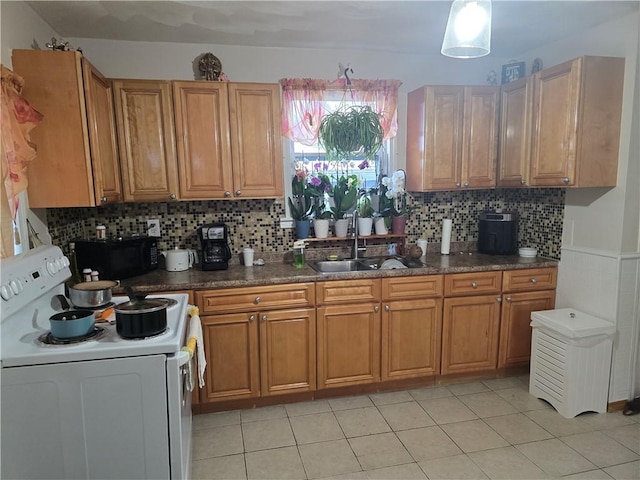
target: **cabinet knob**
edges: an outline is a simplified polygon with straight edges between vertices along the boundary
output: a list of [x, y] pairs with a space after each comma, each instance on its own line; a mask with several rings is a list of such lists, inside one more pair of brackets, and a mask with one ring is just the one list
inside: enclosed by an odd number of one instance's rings
[[461, 186], [461, 183], [460, 182], [456, 182], [455, 186], [458, 188], [462, 187]]
[[253, 322], [255, 319], [255, 315], [250, 315], [249, 318], [249, 322]]
[[229, 191], [225, 191], [224, 195], [225, 197], [229, 197], [231, 196], [231, 192]]
[[254, 301], [254, 302], [256, 305], [260, 303], [261, 302], [261, 298], [259, 296], [255, 298]]
[[261, 318], [262, 322], [266, 322], [267, 320], [267, 316], [265, 313]]
[[562, 181], [565, 185], [568, 185], [570, 183], [570, 179], [568, 177], [564, 177], [563, 176]]
[[502, 301], [502, 297], [496, 297], [496, 301], [499, 303], [503, 302]]
[[520, 183], [522, 184], [520, 185], [525, 185], [526, 183], [524, 179], [521, 179]]
[[174, 194], [170, 194], [169, 197], [170, 200], [174, 200], [176, 199], [176, 195]]
[[506, 297], [507, 302], [511, 302], [512, 301], [511, 297], [507, 296], [509, 297]]
[[468, 181], [464, 183], [464, 187], [469, 187], [470, 185], [470, 184]]
[[379, 306], [377, 305], [375, 306], [374, 307], [374, 312], [377, 312], [375, 313], [379, 312]]
[[236, 190], [235, 194], [236, 196], [240, 196], [242, 194], [241, 190]]
[[389, 305], [385, 305], [385, 311], [390, 311], [390, 307]]
[[104, 197], [100, 197], [102, 198], [100, 199], [102, 203], [106, 203], [107, 202], [107, 198], [106, 196], [102, 196]]
[[472, 282], [471, 286], [473, 287], [471, 288], [475, 288], [474, 289], [478, 287], [478, 286], [477, 282]]
[[532, 284], [536, 284], [537, 283], [537, 279], [534, 277], [535, 278], [531, 278], [531, 282]]

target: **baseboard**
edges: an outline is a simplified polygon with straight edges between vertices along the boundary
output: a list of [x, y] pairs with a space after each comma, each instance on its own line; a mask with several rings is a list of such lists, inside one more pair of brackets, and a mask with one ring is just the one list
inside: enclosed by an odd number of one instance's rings
[[621, 401], [617, 401], [608, 403], [607, 408], [607, 412], [613, 412], [622, 411], [624, 408], [627, 402], [626, 400], [619, 400]]

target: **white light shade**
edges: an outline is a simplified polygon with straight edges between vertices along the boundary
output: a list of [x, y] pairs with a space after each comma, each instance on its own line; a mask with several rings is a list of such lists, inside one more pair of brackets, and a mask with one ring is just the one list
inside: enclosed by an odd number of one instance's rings
[[454, 0], [450, 11], [441, 51], [443, 55], [456, 58], [474, 58], [490, 54], [491, 27], [491, 14], [492, 8], [490, 0]]

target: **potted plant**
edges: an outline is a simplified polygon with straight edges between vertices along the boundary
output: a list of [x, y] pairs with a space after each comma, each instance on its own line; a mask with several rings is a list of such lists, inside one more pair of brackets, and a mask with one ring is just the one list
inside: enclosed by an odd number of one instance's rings
[[307, 186], [307, 175], [305, 169], [297, 169], [295, 174], [292, 179], [292, 197], [287, 198], [291, 215], [294, 220], [297, 238], [303, 239], [308, 238], [310, 226], [310, 221], [309, 217], [312, 212], [313, 205], [311, 192]]
[[332, 216], [335, 221], [336, 237], [346, 237], [348, 229], [349, 220], [345, 218], [346, 213], [354, 208], [357, 200], [358, 186], [358, 177], [355, 175], [341, 175], [333, 189], [331, 195], [334, 203], [331, 209]]
[[408, 216], [416, 207], [407, 205], [405, 188], [406, 174], [403, 170], [398, 170], [389, 177], [384, 176], [381, 180], [380, 192], [381, 196], [380, 200], [381, 214], [390, 220], [387, 224], [387, 229], [390, 225], [394, 234], [400, 234], [404, 233]]
[[357, 203], [357, 210], [358, 216], [357, 220], [358, 228], [358, 234], [361, 236], [369, 236], [372, 230], [374, 210], [372, 204], [371, 199], [367, 194], [363, 194], [359, 199]]
[[347, 108], [338, 110], [324, 116], [319, 127], [319, 139], [328, 155], [339, 160], [344, 160], [355, 155], [362, 155], [366, 158], [372, 159], [380, 148], [384, 139], [384, 134], [379, 115], [368, 106], [352, 106]]

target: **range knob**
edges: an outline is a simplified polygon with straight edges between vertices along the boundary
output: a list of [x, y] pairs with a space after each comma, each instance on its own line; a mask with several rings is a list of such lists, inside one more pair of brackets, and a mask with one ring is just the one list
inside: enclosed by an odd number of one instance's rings
[[46, 265], [47, 272], [52, 276], [56, 274], [58, 270], [56, 265], [54, 261], [48, 261]]
[[1, 285], [0, 288], [0, 295], [4, 300], [8, 300], [13, 296], [13, 292], [11, 290], [8, 285]]
[[11, 280], [9, 283], [10, 290], [14, 293], [13, 294], [17, 295], [22, 292], [24, 288], [23, 287], [22, 282], [19, 280]]

